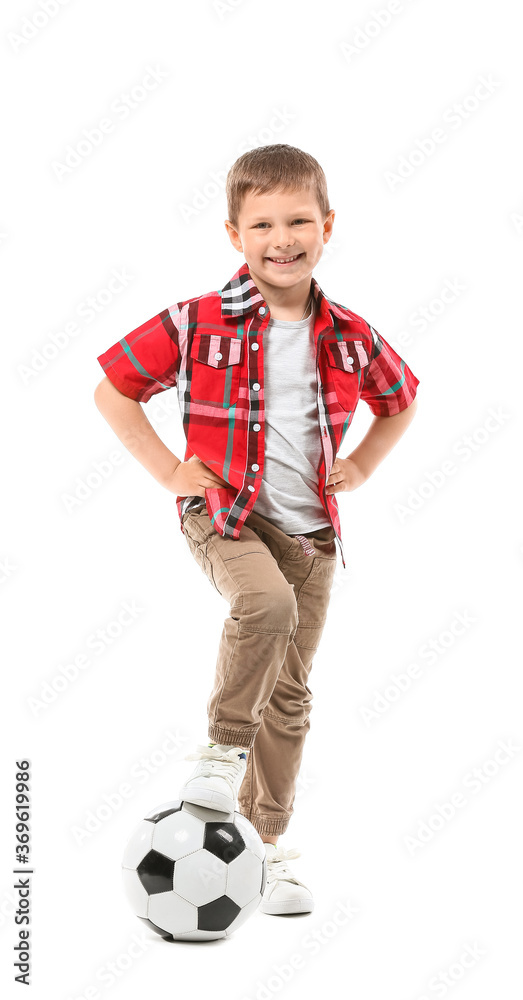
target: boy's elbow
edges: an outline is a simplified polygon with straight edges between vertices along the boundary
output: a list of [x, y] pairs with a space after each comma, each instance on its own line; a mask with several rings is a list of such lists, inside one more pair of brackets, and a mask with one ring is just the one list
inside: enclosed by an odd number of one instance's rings
[[107, 381], [107, 376], [104, 377], [96, 386], [93, 394], [95, 403], [98, 406], [103, 390], [104, 383]]
[[95, 404], [99, 410], [101, 410], [104, 402], [110, 394], [113, 394], [114, 387], [110, 379], [105, 375], [95, 388], [93, 396]]

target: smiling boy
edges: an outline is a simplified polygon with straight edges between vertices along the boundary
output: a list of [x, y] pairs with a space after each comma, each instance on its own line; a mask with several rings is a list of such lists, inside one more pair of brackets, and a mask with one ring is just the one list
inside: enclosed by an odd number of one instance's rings
[[[229, 605], [218, 649], [214, 685], [207, 702], [209, 745], [200, 744], [187, 758], [199, 762], [181, 790], [181, 799], [227, 813], [237, 807], [252, 823], [266, 844], [268, 879], [260, 909], [272, 914], [311, 911], [313, 893], [295, 877], [286, 862], [300, 854], [276, 844], [291, 818], [312, 700], [308, 679], [325, 623], [336, 562], [336, 543], [345, 564], [336, 495], [361, 486], [403, 434], [415, 414], [418, 379], [390, 345], [364, 319], [326, 296], [312, 274], [332, 233], [335, 211], [330, 209], [324, 172], [314, 157], [294, 147], [280, 143], [245, 152], [232, 166], [227, 176], [228, 236], [246, 261], [222, 289], [176, 303], [131, 332], [98, 357], [106, 375], [95, 391], [96, 404], [125, 446], [163, 486], [175, 494], [181, 530], [198, 565]], [[176, 385], [187, 446], [183, 462], [173, 455], [153, 430], [140, 404]], [[362, 441], [344, 458], [338, 454], [360, 398], [366, 402], [375, 417]]]

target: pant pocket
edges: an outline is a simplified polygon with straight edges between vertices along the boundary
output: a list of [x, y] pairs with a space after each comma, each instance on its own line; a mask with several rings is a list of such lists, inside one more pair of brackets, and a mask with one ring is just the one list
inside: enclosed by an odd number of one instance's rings
[[309, 574], [299, 590], [297, 601], [298, 616], [299, 620], [294, 639], [296, 645], [314, 652], [318, 647], [326, 620], [333, 580], [336, 567], [336, 559], [318, 556], [311, 559], [312, 566]]
[[208, 578], [216, 590], [220, 593], [216, 584], [213, 572], [212, 564], [207, 553], [207, 548], [209, 543], [209, 539], [203, 530], [195, 528], [195, 521], [197, 525], [198, 511], [192, 516], [193, 512], [188, 512], [183, 521], [184, 531], [184, 535], [189, 549], [193, 557], [200, 568]]

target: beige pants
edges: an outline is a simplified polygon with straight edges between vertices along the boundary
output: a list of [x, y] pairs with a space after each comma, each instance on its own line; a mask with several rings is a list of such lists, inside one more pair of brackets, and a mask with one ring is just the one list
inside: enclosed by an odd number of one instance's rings
[[310, 726], [311, 692], [307, 684], [312, 661], [324, 628], [336, 563], [335, 532], [329, 525], [301, 538], [287, 534], [252, 510], [241, 529], [239, 539], [224, 538], [214, 529], [204, 505], [183, 515], [184, 536], [194, 557], [217, 591], [229, 602], [230, 615], [225, 620], [218, 652], [214, 685], [207, 704], [209, 741], [252, 748], [247, 756], [247, 770], [238, 795], [238, 807], [259, 833], [277, 836], [285, 831], [291, 817], [305, 738]]

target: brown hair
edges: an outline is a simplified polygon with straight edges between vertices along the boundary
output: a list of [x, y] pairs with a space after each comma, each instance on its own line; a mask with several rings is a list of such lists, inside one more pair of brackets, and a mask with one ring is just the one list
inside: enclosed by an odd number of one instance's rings
[[229, 169], [226, 180], [226, 191], [229, 221], [237, 228], [243, 197], [247, 192], [252, 191], [257, 194], [265, 194], [279, 189], [296, 191], [303, 187], [311, 187], [315, 194], [324, 219], [330, 210], [326, 179], [323, 169], [313, 156], [295, 147], [285, 144], [274, 144], [256, 148], [241, 155]]

